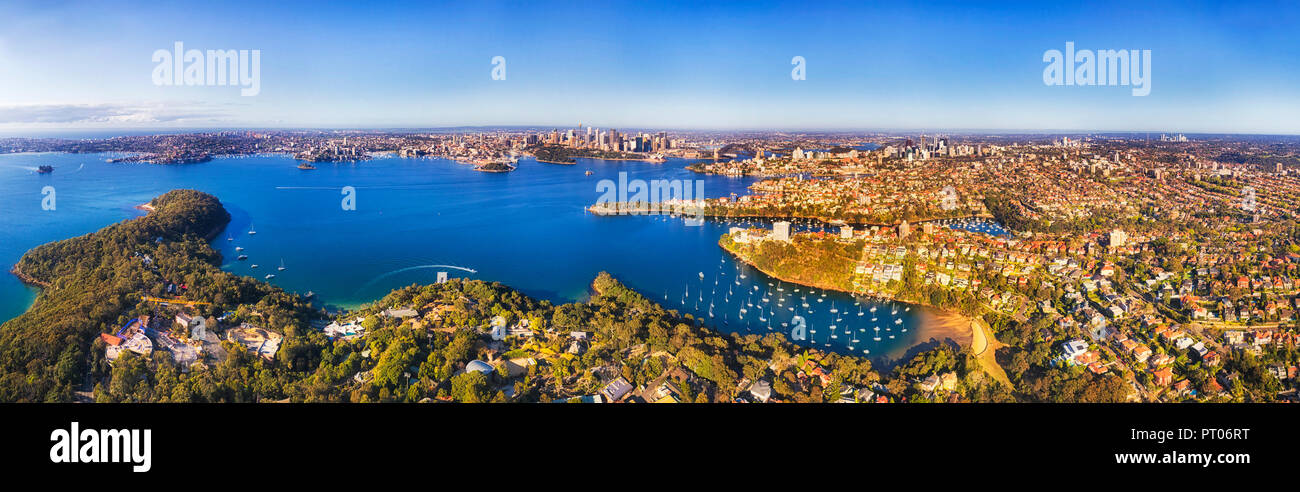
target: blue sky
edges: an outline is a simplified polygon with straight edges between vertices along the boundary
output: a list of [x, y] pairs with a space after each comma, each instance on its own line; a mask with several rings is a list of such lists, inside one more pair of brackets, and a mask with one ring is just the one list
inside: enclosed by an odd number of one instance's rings
[[[521, 125], [661, 128], [1110, 130], [1300, 134], [1300, 45], [1296, 31], [1300, 5], [1279, 2], [1254, 4], [1105, 2], [1010, 2], [976, 7], [972, 2], [734, 3], [670, 2], [500, 2], [319, 4], [262, 1], [209, 3], [6, 2], [0, 14], [0, 129], [170, 127], [424, 127], [474, 125]], [[151, 80], [153, 51], [170, 48], [176, 40], [193, 49], [261, 49], [261, 92], [244, 98], [235, 87], [157, 87]], [[1044, 50], [1063, 50], [1068, 40], [1081, 49], [1152, 50], [1151, 95], [1135, 98], [1127, 87], [1046, 86], [1042, 80]], [[491, 58], [506, 57], [506, 81], [491, 80]], [[807, 59], [807, 80], [790, 78], [794, 55]]]

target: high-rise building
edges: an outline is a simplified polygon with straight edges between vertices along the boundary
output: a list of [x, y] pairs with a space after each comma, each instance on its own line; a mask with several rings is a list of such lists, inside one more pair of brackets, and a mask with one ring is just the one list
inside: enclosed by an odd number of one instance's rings
[[788, 221], [773, 222], [772, 239], [789, 242], [790, 240], [790, 232], [789, 234], [790, 224]]
[[899, 239], [906, 239], [910, 232], [910, 224], [904, 219], [898, 228], [898, 235]]

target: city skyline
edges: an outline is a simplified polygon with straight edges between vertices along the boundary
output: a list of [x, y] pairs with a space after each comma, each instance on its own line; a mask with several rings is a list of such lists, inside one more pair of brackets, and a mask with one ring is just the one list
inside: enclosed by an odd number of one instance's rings
[[[22, 3], [0, 8], [13, 22], [0, 37], [0, 133], [64, 129], [341, 128], [429, 128], [475, 126], [650, 128], [693, 130], [910, 130], [1044, 132], [1300, 133], [1300, 92], [1294, 86], [1293, 12], [1267, 4], [1221, 7], [1206, 3], [1023, 8], [1017, 5], [980, 7], [957, 4], [810, 7], [797, 4], [553, 5], [392, 5], [382, 9], [239, 4], [218, 11], [197, 5], [131, 8], [75, 3], [56, 6]], [[180, 42], [189, 50], [260, 50], [260, 89], [247, 98], [235, 87], [154, 85], [150, 55]], [[1044, 52], [1065, 49], [1068, 42], [1087, 50], [1150, 50], [1149, 96], [1134, 97], [1128, 87], [1045, 85]], [[792, 80], [793, 57], [805, 59], [805, 80]], [[504, 57], [505, 80], [493, 80], [496, 56]]]

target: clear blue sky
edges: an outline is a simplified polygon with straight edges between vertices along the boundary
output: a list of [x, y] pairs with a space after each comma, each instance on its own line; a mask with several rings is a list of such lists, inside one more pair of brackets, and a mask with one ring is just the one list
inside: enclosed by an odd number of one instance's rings
[[[704, 128], [1131, 130], [1199, 132], [1300, 133], [1300, 5], [1289, 3], [1016, 2], [976, 7], [965, 2], [792, 2], [788, 3], [614, 2], [474, 2], [331, 5], [261, 1], [243, 3], [5, 2], [0, 13], [0, 129], [72, 127], [409, 127], [496, 125]], [[235, 87], [162, 87], [152, 84], [152, 53], [177, 41], [196, 49], [261, 49], [261, 94], [243, 98]], [[1044, 50], [1063, 50], [1067, 40], [1081, 49], [1143, 49], [1152, 50], [1151, 94], [1134, 98], [1127, 87], [1047, 87], [1042, 80]], [[491, 81], [492, 56], [506, 57], [507, 80]], [[791, 81], [791, 57], [807, 59], [807, 80]]]

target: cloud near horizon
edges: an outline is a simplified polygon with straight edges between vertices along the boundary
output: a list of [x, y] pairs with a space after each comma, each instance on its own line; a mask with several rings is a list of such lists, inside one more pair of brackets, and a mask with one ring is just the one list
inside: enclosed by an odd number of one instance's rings
[[160, 104], [26, 104], [22, 105], [0, 105], [0, 124], [60, 124], [134, 124], [171, 123], [189, 121], [219, 121], [225, 114], [215, 111], [184, 105]]

